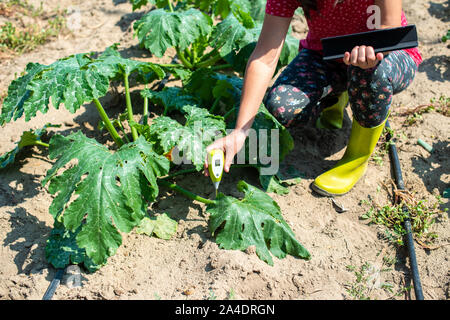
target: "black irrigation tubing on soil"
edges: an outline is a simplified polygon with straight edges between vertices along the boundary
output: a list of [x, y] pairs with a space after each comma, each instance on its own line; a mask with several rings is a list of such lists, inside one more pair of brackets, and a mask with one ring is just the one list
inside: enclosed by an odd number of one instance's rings
[[58, 268], [54, 278], [51, 282], [49, 286], [42, 299], [43, 300], [51, 300], [64, 275], [65, 271], [65, 268], [60, 268], [59, 270]]
[[[406, 231], [406, 242], [410, 260], [411, 270], [415, 294], [417, 300], [424, 300], [424, 298], [420, 279], [417, 262], [412, 231], [411, 222], [409, 218], [406, 218], [403, 223]], [[388, 132], [386, 137], [387, 141], [391, 141], [389, 148], [391, 161], [393, 169], [394, 176], [398, 190], [405, 190], [405, 187], [401, 169], [401, 167], [395, 142], [390, 132]], [[409, 211], [407, 207], [403, 206], [402, 211], [409, 217]], [[387, 129], [391, 129], [389, 122], [387, 120], [386, 125]]]

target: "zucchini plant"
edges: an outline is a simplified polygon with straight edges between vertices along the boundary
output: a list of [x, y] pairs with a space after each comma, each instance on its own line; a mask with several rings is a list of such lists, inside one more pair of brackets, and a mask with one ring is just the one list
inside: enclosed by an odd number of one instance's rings
[[[36, 116], [37, 112], [46, 113], [51, 106], [58, 108], [62, 106], [73, 113], [88, 102], [97, 110], [101, 120], [101, 127], [108, 131], [114, 144], [108, 147], [78, 131], [65, 136], [55, 133], [47, 143], [41, 140], [46, 130], [53, 125], [47, 124], [44, 128], [25, 132], [15, 148], [0, 157], [0, 169], [12, 163], [17, 153], [27, 146], [34, 145], [48, 149], [49, 158], [55, 161], [41, 183], [54, 197], [49, 210], [54, 219], [54, 226], [46, 245], [46, 259], [58, 269], [71, 263], [82, 264], [92, 272], [104, 265], [122, 243], [122, 234], [136, 229], [138, 233], [154, 234], [167, 240], [176, 231], [176, 223], [165, 215], [156, 217], [148, 212], [148, 205], [157, 200], [161, 186], [170, 189], [193, 200], [204, 203], [209, 214], [210, 230], [221, 248], [243, 250], [254, 244], [258, 257], [272, 265], [271, 254], [281, 259], [288, 254], [309, 260], [310, 254], [298, 241], [281, 214], [279, 206], [263, 191], [242, 181], [236, 187], [245, 195], [242, 200], [221, 194], [214, 200], [206, 199], [174, 183], [173, 178], [182, 174], [191, 174], [202, 170], [207, 146], [234, 125], [242, 87], [242, 79], [226, 70], [239, 71], [233, 68], [248, 59], [248, 52], [244, 49], [256, 41], [258, 26], [251, 14], [262, 14], [248, 1], [178, 1], [175, 7], [170, 0], [151, 1], [157, 7], [135, 23], [135, 31], [143, 46], [156, 55], [165, 55], [168, 48], [175, 48], [180, 63], [158, 64], [123, 58], [118, 51], [118, 43], [99, 54], [89, 53], [71, 55], [48, 65], [28, 63], [24, 74], [11, 83], [0, 114], [0, 126], [25, 116], [26, 121]], [[293, 147], [292, 137], [262, 105], [254, 122], [254, 129], [278, 129], [280, 133], [280, 154], [283, 158]], [[116, 119], [109, 118], [100, 100], [108, 93], [111, 81], [122, 81], [125, 93], [125, 112]], [[140, 121], [136, 122], [130, 90], [130, 79], [147, 87], [140, 92], [143, 99], [143, 113]], [[281, 175], [261, 176], [261, 183], [265, 191], [287, 191], [281, 184], [283, 180]], [[182, 87], [168, 87], [160, 91], [149, 89], [148, 85], [158, 83], [169, 74], [182, 80]], [[163, 107], [164, 112], [149, 123], [149, 103]], [[174, 162], [175, 150], [193, 166], [182, 170]], [[148, 1], [132, 1], [135, 9]], [[264, 166], [257, 161], [253, 166], [259, 170]], [[213, 18], [224, 18], [214, 26]]]

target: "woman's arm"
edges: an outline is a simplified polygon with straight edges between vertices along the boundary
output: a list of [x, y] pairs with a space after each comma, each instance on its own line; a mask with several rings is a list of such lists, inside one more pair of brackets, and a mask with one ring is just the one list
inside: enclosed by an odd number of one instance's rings
[[392, 28], [401, 26], [402, 4], [402, 0], [375, 0], [375, 4], [381, 9], [381, 22], [380, 29]]
[[236, 130], [247, 130], [252, 126], [253, 120], [258, 110], [266, 91], [275, 71], [285, 40], [286, 35], [292, 18], [277, 17], [267, 14], [264, 20], [263, 27], [256, 46], [248, 62], [245, 73], [239, 113], [236, 125]]
[[[285, 40], [286, 35], [292, 18], [279, 17], [266, 14], [257, 44], [253, 52], [248, 61], [245, 73], [239, 112], [235, 129], [227, 136], [217, 140], [207, 148], [207, 152], [217, 149], [222, 149], [225, 154], [225, 171], [228, 172], [233, 159], [243, 146], [249, 130], [252, 126], [253, 122], [266, 91], [275, 71]], [[209, 165], [205, 162], [205, 169]], [[205, 170], [206, 175], [208, 170]]]
[[[368, 47], [364, 46], [358, 46], [353, 49], [351, 53], [346, 52], [343, 61], [348, 65], [353, 65], [365, 69], [375, 67], [379, 61], [381, 61], [384, 57], [384, 53], [379, 53], [375, 54], [373, 47]], [[381, 19], [380, 24], [380, 29], [392, 28], [401, 26], [402, 4], [402, 0], [375, 0], [375, 4], [380, 8]]]

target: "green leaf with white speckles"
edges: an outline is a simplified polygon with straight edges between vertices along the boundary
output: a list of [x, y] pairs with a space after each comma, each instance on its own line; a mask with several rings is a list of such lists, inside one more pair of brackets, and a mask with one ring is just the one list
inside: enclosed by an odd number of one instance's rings
[[140, 43], [152, 53], [161, 58], [168, 48], [174, 47], [180, 50], [184, 50], [202, 36], [208, 36], [212, 28], [212, 19], [197, 9], [191, 9], [185, 11], [179, 10], [173, 12], [169, 12], [162, 9], [152, 10], [134, 24], [135, 33], [138, 38]]
[[[84, 136], [80, 131], [65, 137], [56, 134], [50, 141], [49, 157], [57, 160], [54, 165], [48, 172], [42, 183], [44, 185], [50, 181], [49, 192], [56, 195], [49, 210], [56, 219], [61, 219], [67, 229], [73, 232], [82, 226], [76, 238], [78, 246], [85, 249], [88, 257], [96, 264], [104, 264], [109, 256], [113, 255], [122, 241], [119, 231], [128, 232], [138, 225], [146, 213], [147, 203], [153, 201], [158, 194], [157, 177], [165, 175], [169, 172], [169, 162], [166, 158], [155, 153], [151, 145], [141, 136], [137, 141], [124, 145], [116, 152], [111, 152], [104, 146], [91, 139]], [[58, 171], [63, 168], [72, 160], [78, 162], [58, 175]]]
[[28, 121], [39, 112], [46, 113], [52, 104], [56, 109], [61, 105], [74, 114], [83, 104], [102, 97], [108, 92], [110, 81], [126, 73], [138, 72], [142, 76], [152, 74], [147, 80], [164, 77], [164, 71], [155, 64], [122, 58], [117, 51], [117, 46], [113, 45], [105, 50], [96, 60], [92, 54], [77, 54], [58, 60], [50, 65], [28, 64], [25, 74], [12, 82], [8, 89], [8, 94], [3, 103], [0, 119], [0, 125], [15, 120], [25, 115], [25, 121]]
[[284, 258], [287, 254], [306, 259], [310, 258], [309, 252], [302, 246], [289, 226], [284, 219], [281, 214], [280, 208], [274, 200], [264, 192], [250, 185], [243, 181], [240, 181], [237, 186], [238, 190], [245, 193], [244, 199], [240, 200], [233, 197], [220, 194], [217, 198], [215, 203], [208, 205], [206, 212], [210, 213], [209, 228], [221, 248], [235, 250], [244, 250], [253, 245], [255, 246], [258, 257], [270, 265], [274, 265], [270, 252], [279, 259]]
[[186, 106], [182, 108], [185, 113], [186, 123], [183, 125], [176, 121], [168, 117], [159, 117], [154, 120], [149, 130], [148, 138], [152, 141], [157, 141], [165, 153], [169, 152], [175, 147], [182, 152], [184, 157], [192, 162], [195, 167], [199, 171], [203, 168], [206, 151], [206, 147], [217, 138], [217, 133], [224, 135], [226, 126], [222, 117], [210, 114], [206, 109], [193, 106]]

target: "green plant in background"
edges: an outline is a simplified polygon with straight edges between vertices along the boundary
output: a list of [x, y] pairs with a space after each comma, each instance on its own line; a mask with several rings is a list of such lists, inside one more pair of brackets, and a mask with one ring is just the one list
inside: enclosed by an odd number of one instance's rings
[[36, 18], [42, 18], [43, 22], [43, 28], [37, 24], [19, 25], [18, 23], [7, 22], [0, 26], [0, 50], [14, 52], [20, 54], [31, 51], [38, 46], [47, 42], [51, 39], [59, 35], [65, 28], [66, 22], [63, 11], [56, 11], [51, 17], [44, 16], [42, 5], [36, 9], [26, 1], [8, 1], [0, 4], [0, 12], [3, 11], [5, 16], [26, 16]]
[[[173, 69], [181, 69], [185, 72], [175, 72], [182, 80], [186, 78], [190, 70], [211, 67], [215, 70], [231, 68], [240, 73], [244, 72], [247, 60], [254, 48], [260, 32], [264, 15], [265, 1], [257, 1], [241, 0], [237, 1], [225, 0], [190, 1], [186, 0], [177, 1], [175, 7], [171, 0], [155, 1], [140, 0], [136, 1], [131, 0], [134, 10], [148, 3], [155, 4], [157, 9], [149, 12], [140, 19], [134, 23], [135, 34], [138, 38], [141, 45], [160, 58], [168, 48], [175, 48], [177, 56], [181, 63], [173, 65]], [[279, 67], [285, 65], [297, 55], [299, 41], [288, 34], [280, 59]], [[214, 25], [212, 20], [219, 17], [224, 20]]]

